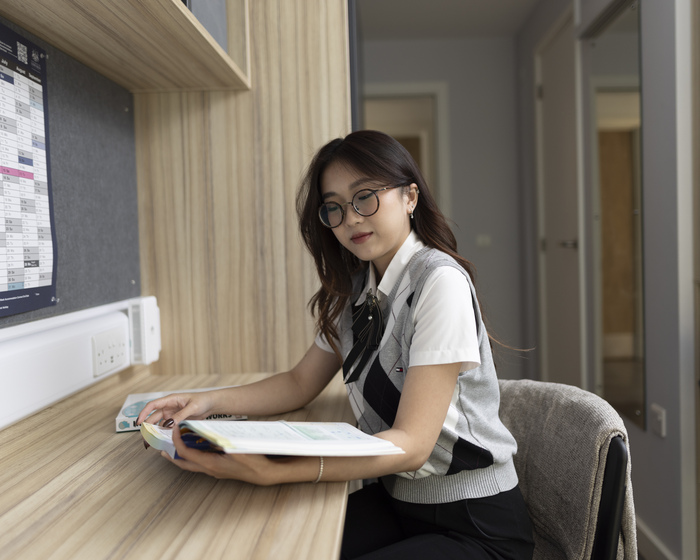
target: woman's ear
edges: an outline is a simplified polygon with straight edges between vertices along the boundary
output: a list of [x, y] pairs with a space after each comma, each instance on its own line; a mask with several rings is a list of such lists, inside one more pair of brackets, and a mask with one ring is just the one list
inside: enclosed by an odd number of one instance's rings
[[407, 201], [410, 208], [415, 208], [418, 199], [419, 189], [415, 183], [411, 183], [409, 186], [407, 196]]

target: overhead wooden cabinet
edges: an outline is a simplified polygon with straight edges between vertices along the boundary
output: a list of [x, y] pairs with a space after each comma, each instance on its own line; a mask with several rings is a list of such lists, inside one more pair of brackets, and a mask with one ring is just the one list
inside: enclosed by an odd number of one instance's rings
[[0, 5], [0, 14], [132, 92], [226, 89], [246, 89], [251, 86], [247, 71], [247, 46], [248, 42], [246, 0], [232, 0], [228, 8], [233, 47], [228, 50], [238, 57], [236, 62], [211, 36], [180, 0], [121, 0], [117, 2], [109, 0], [4, 0]]

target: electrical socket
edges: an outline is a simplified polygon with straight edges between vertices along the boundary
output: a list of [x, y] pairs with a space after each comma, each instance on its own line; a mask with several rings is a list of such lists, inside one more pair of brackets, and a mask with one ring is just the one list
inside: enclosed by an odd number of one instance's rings
[[123, 369], [129, 365], [129, 343], [128, 326], [125, 321], [125, 324], [117, 326], [92, 336], [93, 362], [93, 376], [98, 377]]
[[651, 430], [662, 438], [666, 438], [666, 409], [655, 403], [650, 404], [650, 416]]

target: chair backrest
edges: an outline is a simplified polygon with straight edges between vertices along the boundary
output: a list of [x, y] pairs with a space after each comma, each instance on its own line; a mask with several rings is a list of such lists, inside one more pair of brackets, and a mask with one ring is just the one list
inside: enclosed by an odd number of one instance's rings
[[631, 483], [627, 433], [622, 419], [608, 403], [594, 394], [569, 385], [526, 380], [500, 380], [501, 398], [500, 418], [518, 442], [518, 452], [515, 459], [521, 489], [531, 515], [535, 532], [535, 559], [637, 558], [636, 533]]

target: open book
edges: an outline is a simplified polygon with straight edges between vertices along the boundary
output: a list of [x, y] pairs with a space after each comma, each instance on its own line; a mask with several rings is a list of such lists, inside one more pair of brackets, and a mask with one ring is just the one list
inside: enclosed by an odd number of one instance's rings
[[[219, 420], [212, 421], [202, 420], [186, 420], [178, 425], [186, 446], [195, 448], [226, 453], [235, 453], [306, 456], [360, 456], [400, 454], [405, 451], [386, 440], [369, 435], [346, 423], [338, 422], [325, 423], [321, 422], [251, 421], [242, 422]], [[172, 458], [178, 458], [172, 440], [172, 430], [144, 422], [141, 426], [141, 434], [147, 443], [156, 449], [166, 451]]]

